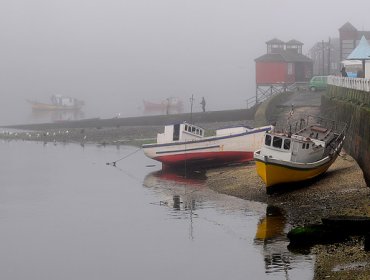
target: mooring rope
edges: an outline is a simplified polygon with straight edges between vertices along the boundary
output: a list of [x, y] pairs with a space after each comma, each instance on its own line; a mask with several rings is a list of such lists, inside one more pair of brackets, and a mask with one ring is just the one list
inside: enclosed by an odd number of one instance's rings
[[116, 163], [134, 154], [143, 148], [141, 147], [136, 150], [121, 158], [115, 161], [111, 162], [107, 162], [106, 165], [109, 165], [116, 166]]

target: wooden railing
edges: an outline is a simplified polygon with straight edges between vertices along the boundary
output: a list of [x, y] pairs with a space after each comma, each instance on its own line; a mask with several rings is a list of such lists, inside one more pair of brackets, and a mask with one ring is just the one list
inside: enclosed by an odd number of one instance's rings
[[370, 79], [364, 78], [352, 78], [344, 77], [332, 76], [328, 76], [328, 84], [331, 85], [362, 91], [370, 92]]

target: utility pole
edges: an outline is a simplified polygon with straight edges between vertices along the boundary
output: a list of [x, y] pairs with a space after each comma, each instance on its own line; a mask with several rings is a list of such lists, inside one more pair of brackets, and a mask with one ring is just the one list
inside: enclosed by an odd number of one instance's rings
[[322, 74], [324, 77], [325, 73], [325, 54], [324, 56], [325, 52], [325, 44], [323, 39], [322, 42]]
[[328, 43], [328, 70], [327, 74], [329, 75], [332, 74], [331, 71], [331, 39], [329, 36]]
[[192, 125], [192, 118], [193, 104], [194, 100], [193, 93], [190, 99], [191, 109], [191, 110], [190, 114], [191, 112], [190, 117], [190, 122]]

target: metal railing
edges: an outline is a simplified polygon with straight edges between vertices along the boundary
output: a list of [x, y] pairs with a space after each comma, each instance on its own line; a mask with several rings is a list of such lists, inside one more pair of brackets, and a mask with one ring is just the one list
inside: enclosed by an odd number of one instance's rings
[[363, 91], [370, 92], [370, 79], [366, 78], [354, 78], [344, 77], [332, 76], [328, 76], [328, 84], [331, 85], [352, 89]]
[[318, 125], [330, 129], [337, 134], [344, 134], [347, 129], [347, 123], [333, 120], [326, 118], [318, 116], [309, 115], [301, 114], [293, 115], [287, 119], [278, 121], [274, 125], [274, 131], [280, 133], [288, 134], [292, 134], [296, 133], [300, 131], [304, 128], [313, 125]]
[[260, 90], [258, 90], [258, 85], [257, 88], [256, 95], [251, 97], [247, 99], [246, 100], [247, 109], [251, 108], [252, 107], [261, 103], [272, 96], [279, 93], [290, 92], [299, 91], [303, 90], [303, 91], [308, 89], [308, 83], [306, 82], [296, 82], [292, 84], [282, 83], [260, 85]]

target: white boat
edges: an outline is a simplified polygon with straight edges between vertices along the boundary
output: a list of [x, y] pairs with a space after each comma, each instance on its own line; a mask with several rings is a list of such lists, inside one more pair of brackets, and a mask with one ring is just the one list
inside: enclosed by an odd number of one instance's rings
[[242, 163], [253, 160], [253, 152], [260, 148], [265, 132], [271, 130], [273, 126], [268, 126], [253, 128], [242, 126], [224, 128], [216, 130], [216, 136], [205, 137], [205, 133], [204, 129], [198, 126], [184, 122], [179, 124], [169, 125], [165, 126], [164, 133], [157, 134], [157, 143], [151, 144], [146, 144], [142, 146], [145, 155], [155, 160], [162, 162], [164, 167], [178, 166], [197, 167], [208, 167], [224, 165], [235, 163]]
[[307, 180], [315, 177], [325, 172], [335, 160], [340, 152], [345, 138], [344, 133], [346, 128], [346, 124], [340, 124], [321, 118], [317, 118], [310, 116], [306, 119], [301, 119], [301, 123], [297, 126], [297, 132], [291, 133], [292, 126], [287, 130], [278, 131], [277, 129], [266, 133], [261, 149], [254, 153], [257, 172], [264, 182], [267, 188], [274, 185]]

